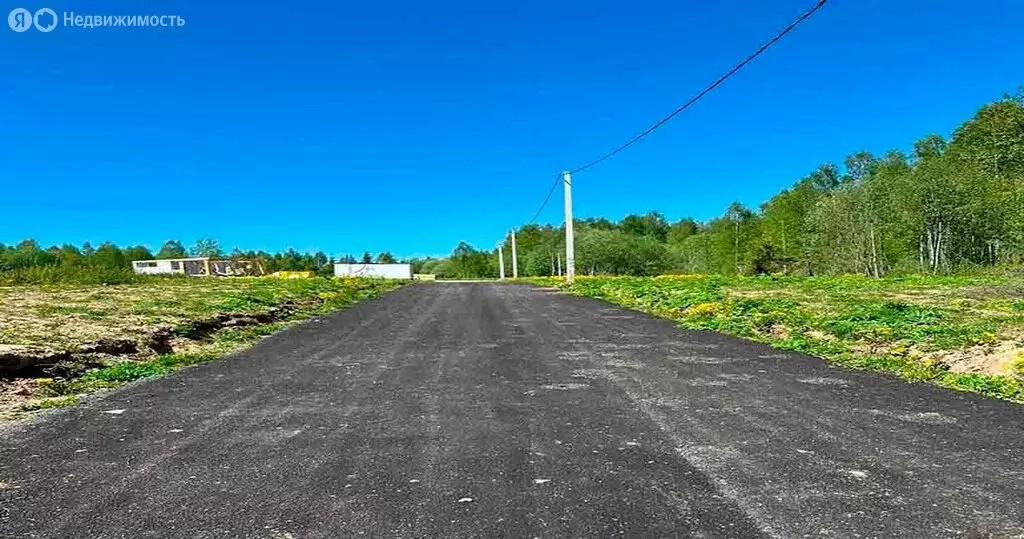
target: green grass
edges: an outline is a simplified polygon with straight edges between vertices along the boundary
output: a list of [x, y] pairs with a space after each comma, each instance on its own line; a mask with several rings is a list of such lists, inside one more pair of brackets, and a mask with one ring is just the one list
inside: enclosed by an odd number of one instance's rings
[[213, 360], [219, 358], [220, 354], [215, 351], [194, 353], [175, 353], [163, 355], [147, 361], [122, 361], [106, 367], [90, 372], [81, 378], [84, 383], [95, 382], [125, 383], [145, 378], [167, 374], [185, 367]]
[[1024, 281], [997, 277], [914, 276], [886, 279], [872, 279], [854, 276], [820, 278], [770, 277], [667, 276], [652, 278], [622, 277], [584, 277], [567, 287], [556, 279], [532, 279], [534, 283], [562, 287], [573, 293], [600, 299], [673, 320], [684, 328], [715, 331], [768, 343], [775, 347], [815, 355], [846, 368], [894, 373], [909, 381], [933, 383], [945, 387], [1024, 403], [1024, 359], [1000, 373], [953, 372], [941, 359], [948, 352], [975, 353], [999, 343], [1017, 340], [1024, 336], [1024, 318], [1014, 297], [1024, 291]]
[[286, 327], [289, 322], [275, 322], [249, 327], [227, 329], [216, 333], [212, 342], [199, 351], [166, 354], [144, 361], [120, 361], [113, 364], [90, 372], [78, 379], [88, 387], [95, 386], [94, 382], [101, 382], [97, 387], [108, 388], [117, 385], [141, 379], [168, 374], [182, 368], [218, 359], [229, 353], [251, 346], [261, 339]]
[[17, 409], [22, 412], [30, 412], [57, 408], [75, 405], [80, 402], [79, 396], [75, 395], [62, 396], [47, 398], [25, 404]]

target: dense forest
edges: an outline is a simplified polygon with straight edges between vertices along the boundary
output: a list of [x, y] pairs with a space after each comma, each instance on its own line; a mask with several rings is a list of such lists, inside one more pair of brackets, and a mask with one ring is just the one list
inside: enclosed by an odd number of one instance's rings
[[[815, 275], [853, 273], [875, 276], [906, 273], [945, 273], [1024, 264], [1024, 93], [988, 104], [956, 129], [949, 140], [931, 134], [914, 143], [909, 154], [895, 149], [881, 156], [859, 151], [846, 158], [842, 166], [826, 163], [755, 209], [733, 202], [722, 215], [704, 223], [689, 218], [670, 223], [659, 212], [628, 216], [616, 223], [603, 218], [575, 220], [577, 273], [584, 274], [617, 274], [650, 275], [662, 273], [777, 274]], [[564, 256], [564, 228], [530, 225], [517, 230], [520, 275], [549, 275], [557, 273]], [[449, 260], [473, 261], [471, 248], [462, 244]], [[496, 274], [496, 260], [486, 268], [486, 274]]]
[[[577, 273], [647, 275], [664, 273], [828, 275], [850, 273], [878, 276], [893, 274], [966, 272], [1024, 265], [1024, 96], [1023, 92], [986, 105], [953, 132], [949, 140], [931, 134], [914, 143], [910, 153], [894, 150], [880, 156], [860, 151], [847, 157], [842, 166], [826, 163], [755, 209], [733, 202], [722, 215], [704, 223], [689, 218], [670, 223], [662, 214], [629, 215], [617, 223], [601, 217], [575, 220]], [[166, 241], [155, 255], [143, 246], [121, 248], [113, 244], [42, 247], [30, 239], [13, 246], [0, 245], [0, 272], [35, 272], [27, 281], [54, 280], [65, 273], [130, 271], [130, 260], [192, 256], [231, 257], [262, 260], [268, 272], [307, 270], [330, 276], [333, 262], [396, 262], [391, 254], [331, 257], [324, 253], [241, 251], [224, 252], [215, 240], [200, 240], [188, 250], [178, 241]], [[529, 225], [517, 230], [518, 263], [521, 276], [557, 275], [564, 263], [564, 227]], [[416, 273], [433, 273], [443, 278], [497, 277], [497, 254], [460, 243], [449, 257], [408, 260]], [[504, 246], [507, 271], [511, 276], [511, 250], [507, 237]]]

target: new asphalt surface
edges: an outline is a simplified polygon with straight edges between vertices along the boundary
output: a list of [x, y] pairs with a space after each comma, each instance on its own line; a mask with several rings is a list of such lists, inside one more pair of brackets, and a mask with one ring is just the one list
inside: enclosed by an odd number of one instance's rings
[[513, 537], [1020, 537], [1024, 531], [1024, 407], [873, 374], [839, 370], [813, 358], [715, 334], [679, 330], [671, 323], [595, 301], [524, 285], [485, 283], [414, 285], [271, 336], [244, 353], [122, 389], [0, 432], [0, 537], [140, 538]]

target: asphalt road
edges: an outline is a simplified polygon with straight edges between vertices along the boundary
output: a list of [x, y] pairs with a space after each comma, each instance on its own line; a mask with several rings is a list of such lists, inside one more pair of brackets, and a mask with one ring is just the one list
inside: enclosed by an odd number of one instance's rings
[[1019, 537], [1024, 531], [1024, 407], [880, 376], [833, 369], [818, 360], [719, 335], [678, 330], [670, 323], [594, 301], [521, 285], [435, 283], [412, 286], [270, 337], [245, 353], [120, 390], [0, 433], [0, 537], [208, 538], [435, 537]]

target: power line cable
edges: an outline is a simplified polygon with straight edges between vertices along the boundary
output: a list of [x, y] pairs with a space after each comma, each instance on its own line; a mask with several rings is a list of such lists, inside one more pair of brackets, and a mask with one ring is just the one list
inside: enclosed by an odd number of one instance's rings
[[534, 223], [546, 206], [553, 194], [559, 183], [562, 178], [562, 173], [558, 173], [555, 177], [555, 179], [550, 189], [541, 205], [533, 216], [528, 222], [526, 226]]
[[[590, 168], [610, 158], [629, 147], [659, 128], [701, 99], [723, 83], [729, 78], [755, 59], [803, 22], [809, 18], [826, 4], [827, 0], [820, 0], [817, 4], [803, 14], [768, 41], [763, 44], [752, 54], [747, 57], [688, 101], [638, 135], [612, 151], [580, 167], [570, 170], [574, 174]], [[562, 178], [562, 173], [558, 173], [555, 178], [544, 200], [527, 225], [533, 224], [545, 208]]]
[[745, 59], [670, 114], [624, 144], [597, 159], [570, 171], [572, 173], [577, 173], [592, 167], [608, 159], [629, 147], [648, 135], [694, 104], [768, 49], [825, 5], [828, 0], [820, 0], [817, 4], [795, 20], [780, 32]]

